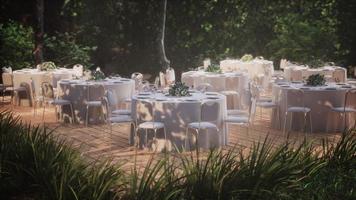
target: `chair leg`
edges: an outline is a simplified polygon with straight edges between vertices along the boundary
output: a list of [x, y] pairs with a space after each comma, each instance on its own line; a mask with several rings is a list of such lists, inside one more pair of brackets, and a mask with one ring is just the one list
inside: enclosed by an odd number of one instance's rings
[[137, 132], [135, 123], [133, 122], [130, 123], [133, 125], [134, 133], [133, 143], [135, 148], [138, 148], [139, 145], [138, 140]]
[[33, 109], [34, 107], [33, 113], [34, 118], [36, 115], [36, 109], [37, 101], [34, 101], [33, 104]]
[[86, 113], [85, 126], [88, 126], [88, 117], [89, 107], [87, 104], [86, 109]]
[[185, 152], [188, 148], [187, 147], [188, 143], [188, 139], [189, 139], [188, 137], [188, 133], [189, 129], [190, 128], [186, 127], [186, 131], [185, 144], [184, 143], [185, 149], [184, 148]]
[[286, 112], [285, 115], [284, 123], [283, 132], [284, 136], [286, 136], [286, 125], [288, 114], [288, 112]]
[[313, 131], [312, 126], [312, 117], [310, 111], [309, 113], [310, 127], [310, 134], [314, 133], [313, 132], [312, 129]]
[[74, 112], [72, 104], [68, 104], [70, 105], [71, 113], [71, 121], [73, 125], [75, 121], [74, 115]]
[[43, 123], [44, 121], [44, 117], [45, 113], [46, 103], [44, 101], [43, 109], [42, 118]]
[[145, 145], [146, 149], [148, 145], [148, 132], [146, 128], [145, 130]]
[[167, 144], [168, 140], [167, 142], [167, 137], [166, 128], [165, 127], [163, 128], [164, 130], [165, 143], [165, 147], [166, 151], [168, 151]]

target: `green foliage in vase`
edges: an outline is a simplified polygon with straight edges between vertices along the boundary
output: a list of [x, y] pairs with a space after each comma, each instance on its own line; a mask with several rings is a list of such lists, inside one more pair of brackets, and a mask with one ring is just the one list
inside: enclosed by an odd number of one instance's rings
[[92, 71], [92, 80], [97, 81], [98, 81], [102, 80], [106, 78], [105, 74], [100, 70], [100, 68], [95, 69], [97, 70]]
[[169, 95], [171, 96], [182, 97], [186, 96], [190, 96], [189, 89], [189, 87], [184, 84], [186, 83], [181, 82], [177, 81], [179, 82], [175, 82], [171, 87], [170, 85], [169, 91]]
[[38, 65], [38, 69], [42, 71], [48, 71], [52, 70], [57, 69], [57, 68], [54, 62], [48, 61], [50, 62], [44, 62]]
[[207, 72], [217, 73], [221, 73], [222, 71], [220, 68], [220, 67], [221, 66], [212, 64], [208, 66], [205, 70]]
[[8, 21], [10, 22], [4, 24], [0, 24], [0, 66], [10, 66], [13, 70], [29, 67], [34, 63], [33, 57], [34, 41], [33, 35], [34, 33], [31, 27], [24, 26], [18, 23], [13, 21]]
[[313, 74], [315, 75], [311, 75], [307, 78], [306, 83], [306, 85], [313, 86], [320, 86], [325, 85], [326, 79], [325, 81], [324, 75], [318, 74]]
[[240, 60], [244, 62], [252, 61], [254, 58], [251, 54], [244, 54], [246, 55], [242, 56]]

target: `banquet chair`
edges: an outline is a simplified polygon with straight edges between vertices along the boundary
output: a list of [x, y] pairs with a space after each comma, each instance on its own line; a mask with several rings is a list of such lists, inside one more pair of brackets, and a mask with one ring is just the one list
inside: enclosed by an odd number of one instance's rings
[[[165, 145], [166, 148], [167, 140], [167, 136], [165, 124], [162, 122], [155, 121], [155, 111], [156, 113], [155, 106], [155, 102], [148, 101], [142, 100], [137, 100], [136, 107], [136, 122], [137, 127], [136, 131], [136, 135], [139, 130], [144, 130], [145, 132], [145, 144], [147, 148], [148, 142], [148, 131], [151, 130], [154, 132], [153, 139], [154, 141], [157, 137], [157, 132], [159, 129], [163, 129], [164, 133]], [[140, 111], [139, 113], [140, 106], [143, 106], [148, 108], [152, 108], [152, 115], [150, 116], [146, 115], [144, 116], [140, 116]]]
[[[188, 149], [188, 143], [189, 139], [188, 134], [190, 129], [194, 130], [195, 135], [195, 145], [198, 150], [198, 143], [199, 145], [198, 139], [200, 134], [200, 130], [214, 130], [219, 133], [219, 128], [217, 125], [217, 123], [219, 115], [220, 105], [218, 102], [210, 101], [205, 101], [201, 103], [200, 108], [200, 116], [199, 121], [189, 123], [186, 128], [186, 132], [185, 149]], [[223, 141], [225, 141], [224, 134], [223, 136]]]
[[87, 127], [89, 120], [89, 112], [90, 108], [97, 108], [101, 109], [101, 115], [103, 118], [105, 117], [103, 111], [102, 103], [101, 99], [105, 94], [105, 89], [103, 85], [99, 84], [87, 84], [85, 88], [87, 93], [87, 95], [86, 99], [84, 103], [86, 106], [86, 113], [85, 124]]
[[[57, 116], [57, 107], [63, 108], [61, 107], [65, 106], [69, 106], [70, 107], [71, 115], [71, 123], [74, 123], [74, 112], [72, 104], [69, 100], [59, 99], [58, 94], [58, 92], [56, 96], [55, 97], [53, 87], [50, 83], [46, 82], [43, 82], [41, 86], [43, 101], [42, 99], [43, 105], [43, 111], [42, 118], [43, 122], [45, 122], [44, 117], [45, 116], [46, 104], [49, 104], [55, 106], [56, 119], [58, 119]], [[63, 119], [63, 115], [61, 111], [60, 114], [60, 119]]]
[[[298, 89], [292, 88], [294, 89], [290, 89], [286, 90], [285, 95], [285, 116], [283, 130], [284, 135], [286, 135], [286, 125], [289, 112], [290, 114], [291, 112], [290, 123], [290, 130], [292, 126], [293, 116], [296, 113], [301, 113], [304, 115], [303, 126], [304, 131], [306, 134], [306, 120], [308, 113], [309, 115], [310, 129], [310, 133], [312, 133], [312, 123], [311, 112], [311, 108], [305, 106], [304, 101], [304, 91], [300, 89]], [[297, 101], [297, 103], [292, 103], [291, 105], [290, 101]]]
[[33, 107], [34, 116], [36, 115], [37, 107], [38, 103], [41, 103], [43, 100], [43, 96], [40, 95], [39, 97], [36, 93], [35, 85], [33, 80], [31, 77], [31, 95], [33, 96], [31, 96]]
[[228, 124], [245, 125], [243, 126], [246, 126], [247, 135], [249, 132], [249, 127], [253, 122], [256, 109], [256, 98], [252, 96], [251, 95], [251, 100], [248, 109], [248, 111], [236, 112], [228, 114], [225, 120], [225, 127], [227, 131], [228, 129]]
[[75, 64], [73, 67], [74, 73], [75, 71], [74, 75], [77, 77], [82, 77], [83, 75], [84, 69], [83, 65], [79, 64]]
[[165, 88], [167, 84], [166, 83], [165, 74], [163, 72], [159, 72], [159, 78], [160, 86], [161, 88]]
[[110, 109], [111, 112], [109, 113], [113, 116], [118, 115], [131, 115], [131, 110], [125, 109], [117, 109], [117, 105], [120, 105], [126, 103], [126, 99], [117, 97], [115, 91], [109, 90], [107, 90], [105, 95], [108, 100], [109, 105]]
[[271, 99], [269, 98], [263, 98], [263, 96], [261, 94], [262, 89], [255, 85], [252, 85], [251, 92], [253, 93], [252, 96], [254, 96], [256, 100], [256, 107], [259, 108], [260, 108], [260, 120], [262, 120], [262, 110], [265, 109], [270, 109], [275, 111], [277, 115], [277, 120], [279, 123], [279, 129], [281, 126], [280, 122], [279, 107], [278, 103], [279, 99], [279, 95], [275, 96], [274, 95]]
[[3, 96], [3, 100], [4, 102], [5, 94], [6, 92], [10, 92], [11, 96], [11, 105], [13, 102], [14, 95], [15, 96], [19, 97], [18, 96], [20, 92], [26, 92], [28, 96], [27, 89], [24, 87], [14, 87], [13, 78], [13, 74], [11, 73], [2, 73], [3, 86], [3, 90], [2, 92]]
[[132, 78], [135, 82], [135, 89], [136, 91], [140, 90], [141, 86], [142, 87], [143, 76], [144, 75], [138, 72], [134, 72], [131, 76], [131, 80]]
[[212, 92], [213, 90], [213, 88], [211, 84], [207, 83], [203, 83], [199, 85], [195, 88], [195, 89], [201, 92]]
[[130, 115], [114, 115], [112, 109], [111, 111], [111, 107], [115, 104], [114, 97], [111, 91], [109, 90], [108, 90], [102, 100], [102, 104], [105, 115], [105, 118], [106, 122], [110, 127], [110, 135], [112, 138], [112, 128], [113, 124], [121, 124], [130, 123], [130, 125], [133, 125], [135, 134], [134, 139], [134, 143], [136, 146], [136, 126], [135, 122]]
[[166, 85], [169, 86], [173, 84], [174, 84], [175, 80], [176, 80], [175, 75], [175, 70], [171, 67], [169, 67], [166, 69], [165, 76]]
[[[352, 103], [356, 98], [356, 88], [351, 88], [353, 89], [350, 89], [345, 93], [344, 102], [343, 106], [340, 106], [336, 107], [332, 106], [330, 110], [332, 113], [336, 113], [341, 114], [342, 119], [344, 128], [346, 128], [346, 122], [347, 114], [351, 115], [352, 114], [356, 115], [356, 106], [353, 104]], [[329, 118], [328, 116], [327, 123], [327, 129], [328, 127], [329, 122]], [[355, 124], [356, 126], [356, 121]], [[356, 119], [356, 116], [355, 117]], [[328, 133], [328, 130], [327, 131]]]

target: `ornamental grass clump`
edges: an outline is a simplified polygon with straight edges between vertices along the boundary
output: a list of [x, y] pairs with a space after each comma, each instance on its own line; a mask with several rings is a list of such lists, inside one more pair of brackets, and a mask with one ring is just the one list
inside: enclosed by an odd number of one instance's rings
[[356, 181], [356, 128], [345, 131], [337, 141], [310, 141], [304, 140], [301, 144], [286, 142], [278, 146], [268, 138], [261, 142], [254, 143], [250, 149], [243, 149], [239, 147], [218, 150], [202, 151], [198, 149], [189, 153], [166, 152], [162, 154], [153, 154], [144, 168], [137, 167], [138, 152], [135, 153], [135, 162], [133, 168], [125, 174], [118, 168], [106, 161], [98, 163], [89, 163], [83, 159], [79, 153], [71, 148], [66, 142], [54, 137], [49, 130], [22, 124], [19, 118], [14, 118], [9, 112], [3, 111], [0, 115], [0, 195], [1, 199], [11, 199], [16, 194], [22, 194], [33, 199], [123, 199], [127, 200], [136, 199], [154, 200], [159, 199], [216, 199], [220, 200], [233, 199], [355, 199], [356, 195], [355, 185]]
[[111, 165], [107, 162], [87, 163], [76, 150], [73, 150], [71, 146], [67, 145], [65, 141], [57, 138], [48, 129], [44, 129], [23, 124], [18, 118], [13, 117], [11, 113], [3, 110], [0, 115], [0, 198], [5, 199], [19, 195], [31, 196], [36, 199], [112, 199], [115, 195], [112, 191], [114, 185], [117, 186], [117, 182], [123, 173], [116, 167]]

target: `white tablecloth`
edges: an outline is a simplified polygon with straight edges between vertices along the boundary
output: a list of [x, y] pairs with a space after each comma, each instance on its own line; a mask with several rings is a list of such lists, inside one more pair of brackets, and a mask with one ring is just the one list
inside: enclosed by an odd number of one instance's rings
[[239, 60], [233, 59], [226, 59], [228, 60], [224, 60], [220, 61], [220, 68], [221, 68], [223, 72], [233, 72], [244, 71], [248, 72], [249, 78], [254, 79], [263, 77], [262, 84], [265, 86], [267, 86], [273, 74], [274, 70], [272, 61], [257, 59], [255, 59], [251, 61], [244, 62]]
[[35, 90], [36, 95], [40, 95], [41, 91], [41, 84], [44, 82], [50, 82], [55, 88], [57, 87], [57, 83], [59, 80], [66, 79], [72, 79], [73, 74], [76, 72], [72, 69], [61, 68], [56, 70], [48, 71], [39, 71], [36, 69], [27, 69], [17, 70], [13, 72], [13, 78], [14, 86], [16, 87], [20, 86], [20, 84], [24, 82], [30, 84], [31, 84], [31, 78], [34, 82]]
[[196, 89], [200, 85], [205, 83], [209, 83], [213, 87], [213, 91], [218, 92], [224, 92], [228, 96], [227, 101], [227, 105], [229, 109], [236, 108], [238, 103], [238, 99], [235, 99], [234, 96], [229, 96], [229, 92], [233, 91], [238, 92], [241, 98], [243, 98], [245, 91], [248, 87], [248, 83], [249, 79], [247, 73], [239, 72], [213, 73], [201, 71], [190, 71], [188, 72], [182, 73], [182, 79], [181, 77], [182, 82], [191, 87]]
[[[85, 102], [88, 98], [88, 87], [90, 87], [90, 100], [101, 100], [104, 94], [99, 92], [95, 92], [95, 87], [98, 85], [103, 85], [105, 90], [110, 90], [114, 92], [118, 101], [119, 99], [121, 103], [127, 99], [130, 99], [134, 93], [135, 85], [135, 81], [130, 79], [120, 78], [118, 79], [110, 79], [103, 81], [94, 81], [72, 80], [65, 80], [59, 81], [59, 83], [61, 98], [71, 101], [74, 109], [75, 121], [81, 123], [85, 122], [86, 107]], [[100, 111], [91, 108], [89, 112], [89, 119], [90, 123], [101, 121], [100, 115]], [[67, 114], [70, 118], [70, 110], [64, 108], [63, 112]]]
[[285, 79], [289, 81], [301, 81], [306, 79], [311, 75], [317, 74], [321, 74], [325, 76], [331, 82], [346, 82], [347, 75], [347, 71], [345, 68], [334, 66], [327, 66], [319, 68], [311, 68], [304, 66], [287, 66], [289, 67], [285, 67], [284, 72]]
[[[59, 69], [48, 71], [40, 71], [36, 69], [27, 69], [17, 70], [13, 72], [13, 79], [14, 87], [19, 87], [21, 83], [25, 83], [28, 84], [29, 88], [31, 88], [31, 79], [33, 80], [34, 84], [34, 88], [32, 88], [37, 96], [41, 96], [41, 86], [43, 82], [48, 82], [52, 84], [55, 89], [57, 86], [57, 82], [62, 79], [72, 79], [74, 73], [76, 72], [72, 69], [60, 68]], [[29, 99], [20, 99], [24, 102], [21, 102], [22, 105], [31, 105], [31, 103], [27, 100]]]
[[[148, 95], [138, 95], [133, 97], [132, 104], [132, 117], [135, 119], [139, 119], [152, 120], [152, 105], [155, 109], [155, 121], [163, 122], [165, 125], [167, 133], [167, 139], [169, 140], [171, 148], [175, 145], [180, 148], [184, 146], [185, 142], [186, 128], [189, 123], [199, 121], [200, 115], [200, 106], [202, 102], [209, 101], [218, 102], [220, 106], [219, 105], [218, 119], [216, 123], [219, 128], [219, 132], [211, 131], [206, 132], [201, 130], [202, 135], [199, 135], [199, 146], [205, 148], [216, 147], [227, 144], [228, 140], [227, 133], [224, 128], [223, 124], [226, 114], [226, 103], [225, 96], [215, 93], [209, 93], [205, 94], [197, 92], [198, 93], [192, 93], [192, 96], [188, 97], [168, 97], [161, 93], [159, 93]], [[158, 133], [157, 138], [164, 139], [163, 131]], [[226, 141], [222, 141], [224, 137]], [[142, 102], [139, 104], [136, 102]]]
[[[280, 99], [278, 103], [279, 107], [281, 123], [282, 130], [285, 117], [286, 103], [286, 96], [287, 92], [294, 88], [298, 88], [304, 90], [304, 102], [305, 106], [311, 108], [312, 124], [313, 132], [326, 132], [327, 130], [332, 131], [341, 131], [343, 127], [343, 123], [340, 117], [330, 111], [331, 106], [337, 107], [339, 106], [343, 106], [345, 99], [345, 94], [349, 88], [342, 88], [345, 87], [351, 87], [348, 85], [344, 86], [344, 85], [329, 84], [328, 86], [312, 87], [301, 84], [294, 84], [280, 85], [274, 84], [272, 90], [273, 96], [278, 97], [276, 96], [280, 95]], [[303, 114], [298, 113], [293, 115], [292, 129], [297, 130], [302, 130], [303, 120]], [[301, 105], [299, 96], [292, 98], [288, 98], [288, 104], [293, 105]], [[272, 113], [272, 124], [276, 126], [278, 125], [276, 113]], [[348, 104], [356, 107], [356, 98], [348, 100]], [[348, 117], [350, 124], [355, 120], [354, 115], [350, 118]], [[289, 127], [290, 113], [287, 122], [287, 127]], [[308, 129], [307, 130], [308, 132], [310, 125], [307, 118]]]

